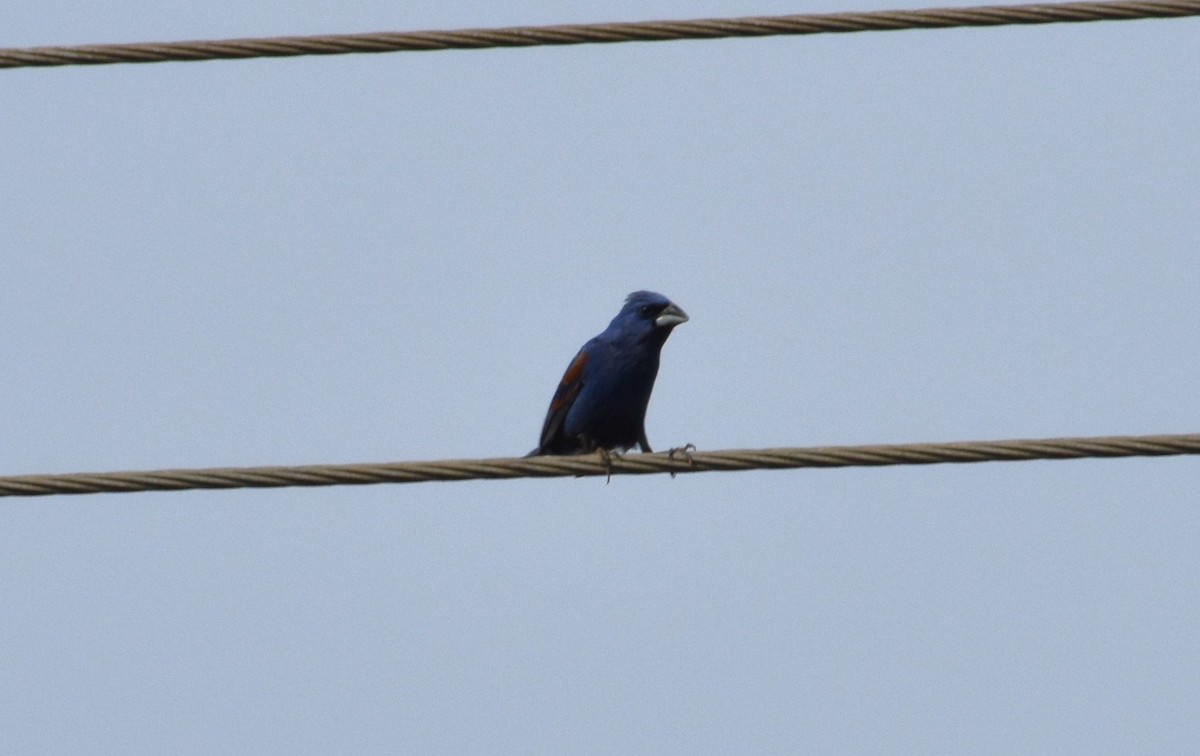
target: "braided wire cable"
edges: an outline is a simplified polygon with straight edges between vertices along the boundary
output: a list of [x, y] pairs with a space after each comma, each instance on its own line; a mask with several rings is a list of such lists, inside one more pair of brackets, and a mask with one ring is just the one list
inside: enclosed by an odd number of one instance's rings
[[1092, 437], [879, 445], [674, 452], [615, 456], [606, 461], [598, 454], [587, 455], [391, 463], [162, 470], [156, 471], [0, 476], [0, 496], [19, 496], [211, 489], [299, 487], [542, 477], [596, 476], [808, 468], [861, 467], [1002, 461], [1200, 455], [1200, 434]]
[[746, 37], [915, 29], [1017, 25], [1200, 16], [1200, 0], [1164, 0], [1156, 2], [1102, 1], [989, 6], [662, 21], [552, 25], [482, 29], [322, 35], [155, 43], [111, 44], [0, 49], [0, 68], [182, 61], [464, 49]]

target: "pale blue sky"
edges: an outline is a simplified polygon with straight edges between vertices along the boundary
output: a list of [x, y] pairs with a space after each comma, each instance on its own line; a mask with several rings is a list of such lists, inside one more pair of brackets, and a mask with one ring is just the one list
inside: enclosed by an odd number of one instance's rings
[[[646, 427], [656, 449], [692, 442], [703, 448], [1182, 432], [1200, 430], [1196, 293], [1200, 285], [1200, 21], [1191, 19], [1041, 27], [12, 71], [0, 72], [3, 274], [0, 278], [0, 474], [518, 455], [533, 447], [553, 386], [579, 344], [603, 328], [632, 289], [656, 289], [692, 316], [669, 340]], [[0, 504], [0, 751], [18, 753], [1186, 753], [1199, 745], [1200, 463], [1179, 458], [597, 479], [12, 499]], [[914, 7], [923, 3], [446, 3], [407, 8], [385, 3], [118, 3], [12, 2], [0, 10], [0, 46], [65, 44]]]

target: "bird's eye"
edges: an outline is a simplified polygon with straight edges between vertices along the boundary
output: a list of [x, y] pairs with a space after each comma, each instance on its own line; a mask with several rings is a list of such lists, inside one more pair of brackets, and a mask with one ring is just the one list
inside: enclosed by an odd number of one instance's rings
[[651, 311], [651, 307], [647, 305], [643, 305], [640, 309], [640, 313], [643, 315], [649, 315]]

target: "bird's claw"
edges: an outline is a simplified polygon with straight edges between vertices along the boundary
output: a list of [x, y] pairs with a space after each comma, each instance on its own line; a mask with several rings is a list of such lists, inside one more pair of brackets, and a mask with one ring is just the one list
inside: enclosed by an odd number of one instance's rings
[[[691, 452], [698, 448], [692, 443], [687, 443], [681, 447], [674, 447], [668, 450], [668, 458], [674, 460], [677, 453], [686, 459], [690, 467], [695, 467], [695, 462]], [[675, 470], [669, 473], [671, 478], [675, 478], [676, 474]]]
[[606, 469], [606, 485], [611, 482], [611, 476], [613, 471], [612, 462], [614, 458], [619, 458], [623, 455], [616, 449], [609, 450], [602, 447], [598, 447], [597, 451]]

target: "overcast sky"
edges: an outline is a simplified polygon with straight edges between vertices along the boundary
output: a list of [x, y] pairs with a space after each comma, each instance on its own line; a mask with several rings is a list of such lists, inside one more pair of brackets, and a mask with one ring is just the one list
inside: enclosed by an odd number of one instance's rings
[[[656, 449], [692, 442], [702, 449], [1200, 431], [1197, 291], [1200, 287], [1200, 21], [1189, 19], [1038, 27], [0, 71], [0, 355], [0, 474], [509, 456], [531, 449], [561, 370], [635, 288], [662, 291], [692, 316], [667, 342], [646, 428]], [[1185, 753], [1200, 745], [1200, 462], [1183, 458], [581, 479], [15, 499], [0, 502], [0, 752], [14, 753]], [[615, 1], [587, 7], [541, 2], [202, 4], [14, 1], [0, 9], [0, 47], [916, 7], [916, 3]]]

